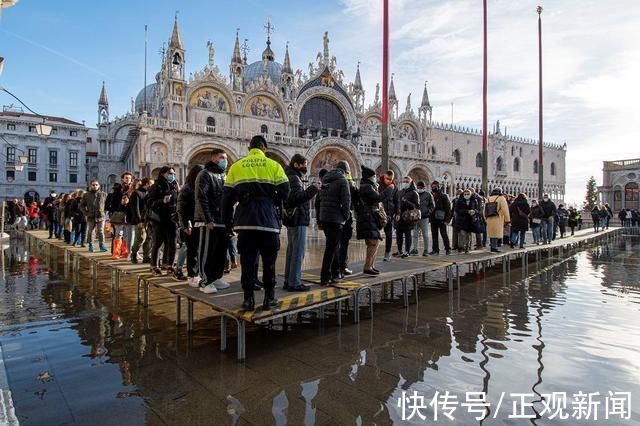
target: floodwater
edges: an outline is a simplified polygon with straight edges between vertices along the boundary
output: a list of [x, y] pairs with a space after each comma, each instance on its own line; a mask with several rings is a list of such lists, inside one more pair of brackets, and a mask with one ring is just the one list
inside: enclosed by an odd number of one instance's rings
[[[376, 304], [373, 321], [365, 316], [357, 326], [345, 319], [340, 328], [331, 317], [321, 320], [309, 315], [286, 327], [250, 329], [247, 335], [247, 362], [235, 361], [235, 349], [227, 354], [219, 352], [219, 322], [206, 310], [198, 310], [194, 333], [188, 334], [183, 325], [176, 328], [174, 299], [154, 290], [148, 311], [136, 304], [134, 284], [122, 283], [119, 295], [112, 294], [105, 274], [94, 287], [85, 271], [75, 280], [66, 275], [60, 257], [35, 259], [17, 243], [5, 249], [0, 304], [0, 385], [3, 394], [0, 421], [7, 420], [13, 403], [14, 413], [21, 424], [293, 424], [419, 424], [434, 423], [463, 424], [567, 424], [584, 423], [639, 424], [640, 412], [636, 407], [640, 385], [640, 239], [632, 236], [618, 243], [591, 248], [564, 259], [544, 260], [541, 266], [531, 263], [527, 277], [516, 266], [505, 276], [500, 265], [485, 273], [464, 275], [461, 292], [453, 294], [434, 290], [421, 290], [419, 304], [404, 310], [399, 302]], [[483, 401], [489, 406], [480, 420]], [[535, 419], [509, 417], [534, 415]]]

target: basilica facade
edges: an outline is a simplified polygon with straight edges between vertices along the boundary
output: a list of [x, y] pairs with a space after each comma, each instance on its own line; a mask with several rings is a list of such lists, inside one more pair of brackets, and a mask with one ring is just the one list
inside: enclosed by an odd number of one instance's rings
[[[283, 63], [278, 62], [269, 37], [260, 60], [250, 62], [237, 34], [226, 78], [216, 63], [214, 46], [208, 42], [209, 61], [202, 69], [187, 76], [185, 72], [186, 56], [176, 18], [160, 71], [156, 74], [155, 82], [142, 89], [125, 115], [111, 119], [105, 85], [102, 90], [98, 104], [98, 162], [89, 172], [108, 186], [126, 169], [138, 176], [154, 176], [162, 166], [170, 164], [183, 179], [190, 165], [206, 162], [212, 147], [225, 148], [232, 163], [246, 154], [250, 137], [261, 133], [269, 143], [268, 156], [285, 165], [296, 152], [309, 159], [311, 176], [316, 176], [321, 168], [332, 168], [337, 161], [346, 160], [357, 180], [362, 165], [381, 171], [381, 101], [378, 86], [371, 102], [366, 103], [359, 65], [353, 81], [347, 82], [343, 71], [338, 68], [336, 57], [331, 55], [329, 34], [325, 33], [319, 43], [322, 48], [304, 70], [293, 69], [288, 47], [284, 48]], [[451, 194], [458, 188], [481, 187], [481, 131], [434, 122], [426, 84], [419, 104], [413, 106], [410, 93], [401, 107], [392, 78], [389, 89], [390, 121], [390, 166], [399, 177], [407, 175], [426, 182], [440, 180]], [[505, 135], [498, 122], [489, 136], [489, 186], [500, 186], [509, 193], [523, 192], [532, 197], [536, 197], [538, 184], [537, 141]], [[545, 190], [556, 200], [562, 200], [565, 192], [565, 166], [566, 146], [544, 144]]]

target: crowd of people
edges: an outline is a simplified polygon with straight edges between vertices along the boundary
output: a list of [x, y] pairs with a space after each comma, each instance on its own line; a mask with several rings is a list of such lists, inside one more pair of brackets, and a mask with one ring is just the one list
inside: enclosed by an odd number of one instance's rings
[[[528, 230], [532, 232], [534, 244], [550, 244], [552, 240], [573, 235], [582, 225], [581, 212], [572, 207], [558, 206], [545, 193], [541, 200], [529, 200], [525, 194], [510, 195], [495, 187], [488, 196], [471, 188], [459, 190], [451, 200], [440, 182], [414, 182], [410, 176], [398, 177], [390, 170], [377, 177], [374, 170], [361, 165], [361, 180], [356, 186], [348, 161], [338, 161], [333, 169], [320, 171], [318, 180], [305, 184], [309, 161], [298, 153], [285, 168], [266, 156], [267, 142], [262, 136], [255, 136], [250, 143], [248, 155], [228, 167], [227, 153], [222, 149], [213, 149], [207, 164], [191, 166], [181, 187], [171, 166], [162, 167], [155, 180], [149, 178], [135, 179], [132, 173], [126, 171], [107, 194], [96, 180], [91, 180], [87, 191], [79, 190], [69, 194], [52, 193], [42, 202], [13, 201], [10, 206], [10, 222], [19, 228], [48, 229], [50, 238], [58, 238], [73, 246], [86, 247], [88, 251], [110, 252], [113, 260], [128, 259], [135, 264], [148, 262], [152, 275], [170, 274], [209, 295], [229, 287], [223, 276], [240, 265], [245, 310], [255, 309], [254, 291], [264, 291], [263, 310], [275, 306], [276, 262], [280, 246], [280, 233], [283, 225], [287, 231], [284, 289], [293, 292], [308, 291], [302, 276], [307, 231], [314, 223], [311, 212], [315, 209], [315, 223], [326, 239], [320, 275], [320, 286], [336, 285], [355, 272], [349, 267], [348, 248], [355, 226], [355, 238], [365, 242], [366, 252], [362, 273], [373, 276], [381, 274], [376, 265], [379, 244], [384, 244], [383, 262], [395, 257], [419, 256], [420, 242], [423, 256], [447, 255], [456, 250], [461, 253], [489, 248], [491, 252], [500, 252], [502, 246], [524, 249]], [[606, 203], [591, 210], [595, 232], [607, 228], [614, 214]], [[624, 209], [617, 215], [624, 226], [637, 226], [640, 222], [637, 211]], [[111, 234], [110, 247], [105, 246], [105, 234]], [[263, 271], [262, 280], [257, 276], [261, 261]]]

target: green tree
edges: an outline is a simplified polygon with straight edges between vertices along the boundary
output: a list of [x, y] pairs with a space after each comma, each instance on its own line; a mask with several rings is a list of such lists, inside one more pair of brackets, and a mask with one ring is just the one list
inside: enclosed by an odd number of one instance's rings
[[594, 176], [591, 176], [588, 181], [586, 187], [586, 192], [584, 204], [584, 210], [591, 211], [598, 203], [598, 198], [599, 200], [598, 193], [597, 184]]

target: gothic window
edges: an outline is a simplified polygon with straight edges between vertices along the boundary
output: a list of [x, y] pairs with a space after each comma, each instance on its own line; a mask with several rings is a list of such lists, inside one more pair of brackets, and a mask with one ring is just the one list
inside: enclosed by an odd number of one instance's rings
[[436, 149], [434, 145], [433, 147], [432, 145], [431, 150], [432, 155], [436, 155]]
[[456, 149], [453, 153], [453, 155], [455, 162], [456, 165], [461, 165], [461, 155], [460, 151]]
[[502, 157], [498, 157], [496, 161], [496, 168], [498, 172], [503, 171], [503, 168], [504, 166]]
[[519, 151], [519, 155], [521, 158], [522, 154], [522, 148], [520, 148]]
[[550, 166], [550, 174], [553, 176], [557, 175], [556, 174], [556, 168], [555, 163], [552, 162]]
[[515, 147], [512, 146], [511, 153], [512, 156], [515, 155]]
[[533, 173], [536, 174], [538, 173], [538, 160], [534, 160], [533, 167]]
[[268, 132], [268, 126], [264, 124], [262, 124], [260, 130], [261, 128], [261, 133], [263, 134], [267, 134]]
[[216, 123], [215, 118], [213, 117], [208, 117], [206, 120], [206, 125], [211, 127], [215, 127]]
[[475, 159], [476, 167], [482, 168], [482, 154], [480, 153], [479, 152], [476, 156], [476, 161]]
[[516, 172], [520, 172], [520, 162], [519, 158], [515, 158], [513, 164], [513, 171]]
[[339, 130], [345, 131], [347, 129], [345, 117], [340, 109], [335, 103], [328, 99], [319, 97], [315, 97], [305, 103], [300, 114], [300, 135], [303, 136], [307, 133], [307, 129], [316, 132], [328, 129]]
[[376, 148], [377, 146], [377, 142], [374, 140], [371, 141], [371, 146], [372, 148]]
[[628, 209], [636, 210], [640, 209], [640, 192], [639, 188], [638, 183], [634, 182], [630, 182], [625, 185], [625, 208], [630, 208]]

